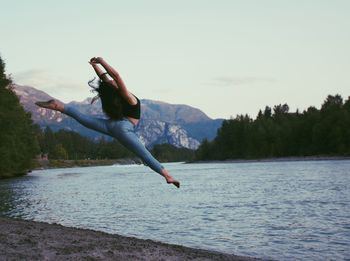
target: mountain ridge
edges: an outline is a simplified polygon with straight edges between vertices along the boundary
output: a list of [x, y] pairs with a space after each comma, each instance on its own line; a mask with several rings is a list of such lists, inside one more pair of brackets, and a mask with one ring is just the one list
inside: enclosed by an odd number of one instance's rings
[[[151, 147], [157, 144], [168, 143], [178, 147], [183, 147], [196, 150], [203, 139], [207, 139], [211, 140], [216, 134], [217, 129], [221, 126], [222, 119], [213, 120], [200, 110], [191, 106], [187, 105], [170, 104], [165, 102], [145, 99], [141, 99], [141, 104], [142, 118], [140, 122], [137, 126], [136, 131], [141, 140], [147, 147]], [[35, 105], [35, 101], [53, 99], [53, 97], [43, 91], [34, 88], [36, 87], [13, 84], [12, 87], [19, 98], [25, 110], [31, 113], [33, 121], [43, 128], [48, 126], [54, 130], [64, 129], [78, 132], [82, 135], [95, 139], [99, 139], [103, 135], [99, 133], [84, 127], [68, 116], [59, 112], [41, 108]], [[92, 98], [87, 98], [82, 101], [72, 101], [68, 103], [78, 108], [82, 113], [86, 113], [93, 116], [106, 118], [101, 108], [100, 100], [97, 100], [94, 104], [90, 104]]]

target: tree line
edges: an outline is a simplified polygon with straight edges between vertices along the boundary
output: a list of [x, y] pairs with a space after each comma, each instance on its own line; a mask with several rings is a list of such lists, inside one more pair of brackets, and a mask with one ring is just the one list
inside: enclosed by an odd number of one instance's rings
[[91, 139], [83, 136], [73, 131], [61, 130], [54, 132], [48, 127], [44, 129], [37, 128], [36, 134], [41, 154], [46, 156], [50, 159], [70, 160], [93, 159], [112, 159], [133, 157], [133, 154], [125, 148], [118, 142], [115, 140], [110, 141], [104, 138], [97, 141]]
[[[47, 155], [49, 159], [71, 160], [92, 159], [109, 159], [132, 158], [136, 156], [128, 150], [115, 139], [112, 140], [103, 138], [97, 141], [91, 139], [83, 136], [73, 131], [61, 130], [54, 132], [48, 127], [43, 130], [38, 127], [36, 134], [40, 150], [42, 155]], [[151, 153], [159, 160], [163, 162], [184, 161], [194, 159], [194, 151], [189, 149], [179, 148], [169, 144], [161, 144], [153, 146]]]
[[344, 102], [340, 95], [329, 95], [323, 103], [320, 109], [311, 106], [302, 112], [290, 113], [288, 104], [284, 104], [277, 105], [272, 108], [268, 106], [265, 107], [264, 111], [260, 110], [255, 120], [246, 115], [239, 115], [233, 119], [225, 120], [218, 131], [215, 139], [211, 142], [204, 140], [196, 152], [196, 160], [252, 159], [278, 157], [301, 156], [350, 156], [350, 97]]

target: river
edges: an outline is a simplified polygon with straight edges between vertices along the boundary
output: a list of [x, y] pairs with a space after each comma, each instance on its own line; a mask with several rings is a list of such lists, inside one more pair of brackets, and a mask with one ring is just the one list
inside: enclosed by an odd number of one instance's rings
[[241, 255], [280, 260], [346, 260], [350, 255], [350, 160], [330, 160], [328, 161], [308, 161], [182, 164], [178, 163], [165, 164], [166, 168], [181, 181], [181, 189], [168, 184], [157, 174], [143, 166], [135, 165], [41, 170], [35, 171], [24, 177], [0, 181], [0, 215], [38, 221], [61, 224], [67, 226], [86, 228], [124, 235]]

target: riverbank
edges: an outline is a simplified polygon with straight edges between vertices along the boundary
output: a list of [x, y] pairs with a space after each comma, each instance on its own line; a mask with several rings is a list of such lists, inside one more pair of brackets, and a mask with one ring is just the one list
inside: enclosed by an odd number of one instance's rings
[[259, 260], [255, 258], [243, 257], [216, 252], [157, 242], [150, 240], [144, 240], [135, 238], [109, 234], [102, 232], [84, 229], [73, 228], [65, 227], [60, 225], [0, 217], [0, 260], [107, 260], [121, 260], [125, 261], [132, 260], [200, 260], [244, 261]]
[[[122, 159], [107, 159], [93, 160], [89, 159], [81, 160], [38, 160], [35, 162], [33, 170], [43, 169], [62, 168], [86, 167], [99, 166], [122, 165], [143, 164], [139, 158], [124, 158]], [[251, 159], [238, 159], [216, 160], [207, 160], [189, 161], [185, 163], [244, 163], [267, 162], [277, 162], [300, 161], [313, 161], [336, 160], [350, 160], [350, 156], [307, 156], [303, 157], [287, 157], [273, 158]], [[25, 175], [24, 173], [19, 175]]]
[[33, 170], [41, 169], [62, 168], [83, 167], [99, 166], [118, 165], [143, 164], [141, 160], [137, 158], [125, 158], [121, 159], [104, 159], [94, 160], [90, 159], [78, 160], [46, 160], [40, 159], [35, 161]]
[[252, 159], [237, 159], [217, 160], [202, 160], [187, 162], [188, 163], [246, 163], [267, 162], [282, 162], [303, 161], [316, 161], [337, 160], [350, 160], [350, 156], [304, 156], [302, 157], [288, 157], [272, 158]]

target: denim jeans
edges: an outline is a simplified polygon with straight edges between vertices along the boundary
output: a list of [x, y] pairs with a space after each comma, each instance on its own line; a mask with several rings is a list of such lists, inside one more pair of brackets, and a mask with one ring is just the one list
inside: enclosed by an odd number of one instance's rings
[[141, 142], [135, 132], [135, 126], [126, 118], [119, 120], [108, 119], [98, 118], [88, 115], [83, 114], [73, 107], [74, 106], [66, 105], [65, 104], [63, 113], [75, 119], [81, 124], [86, 127], [110, 136], [115, 138], [123, 145], [143, 160], [143, 162], [149, 166], [153, 170], [159, 174], [164, 168], [152, 155]]

